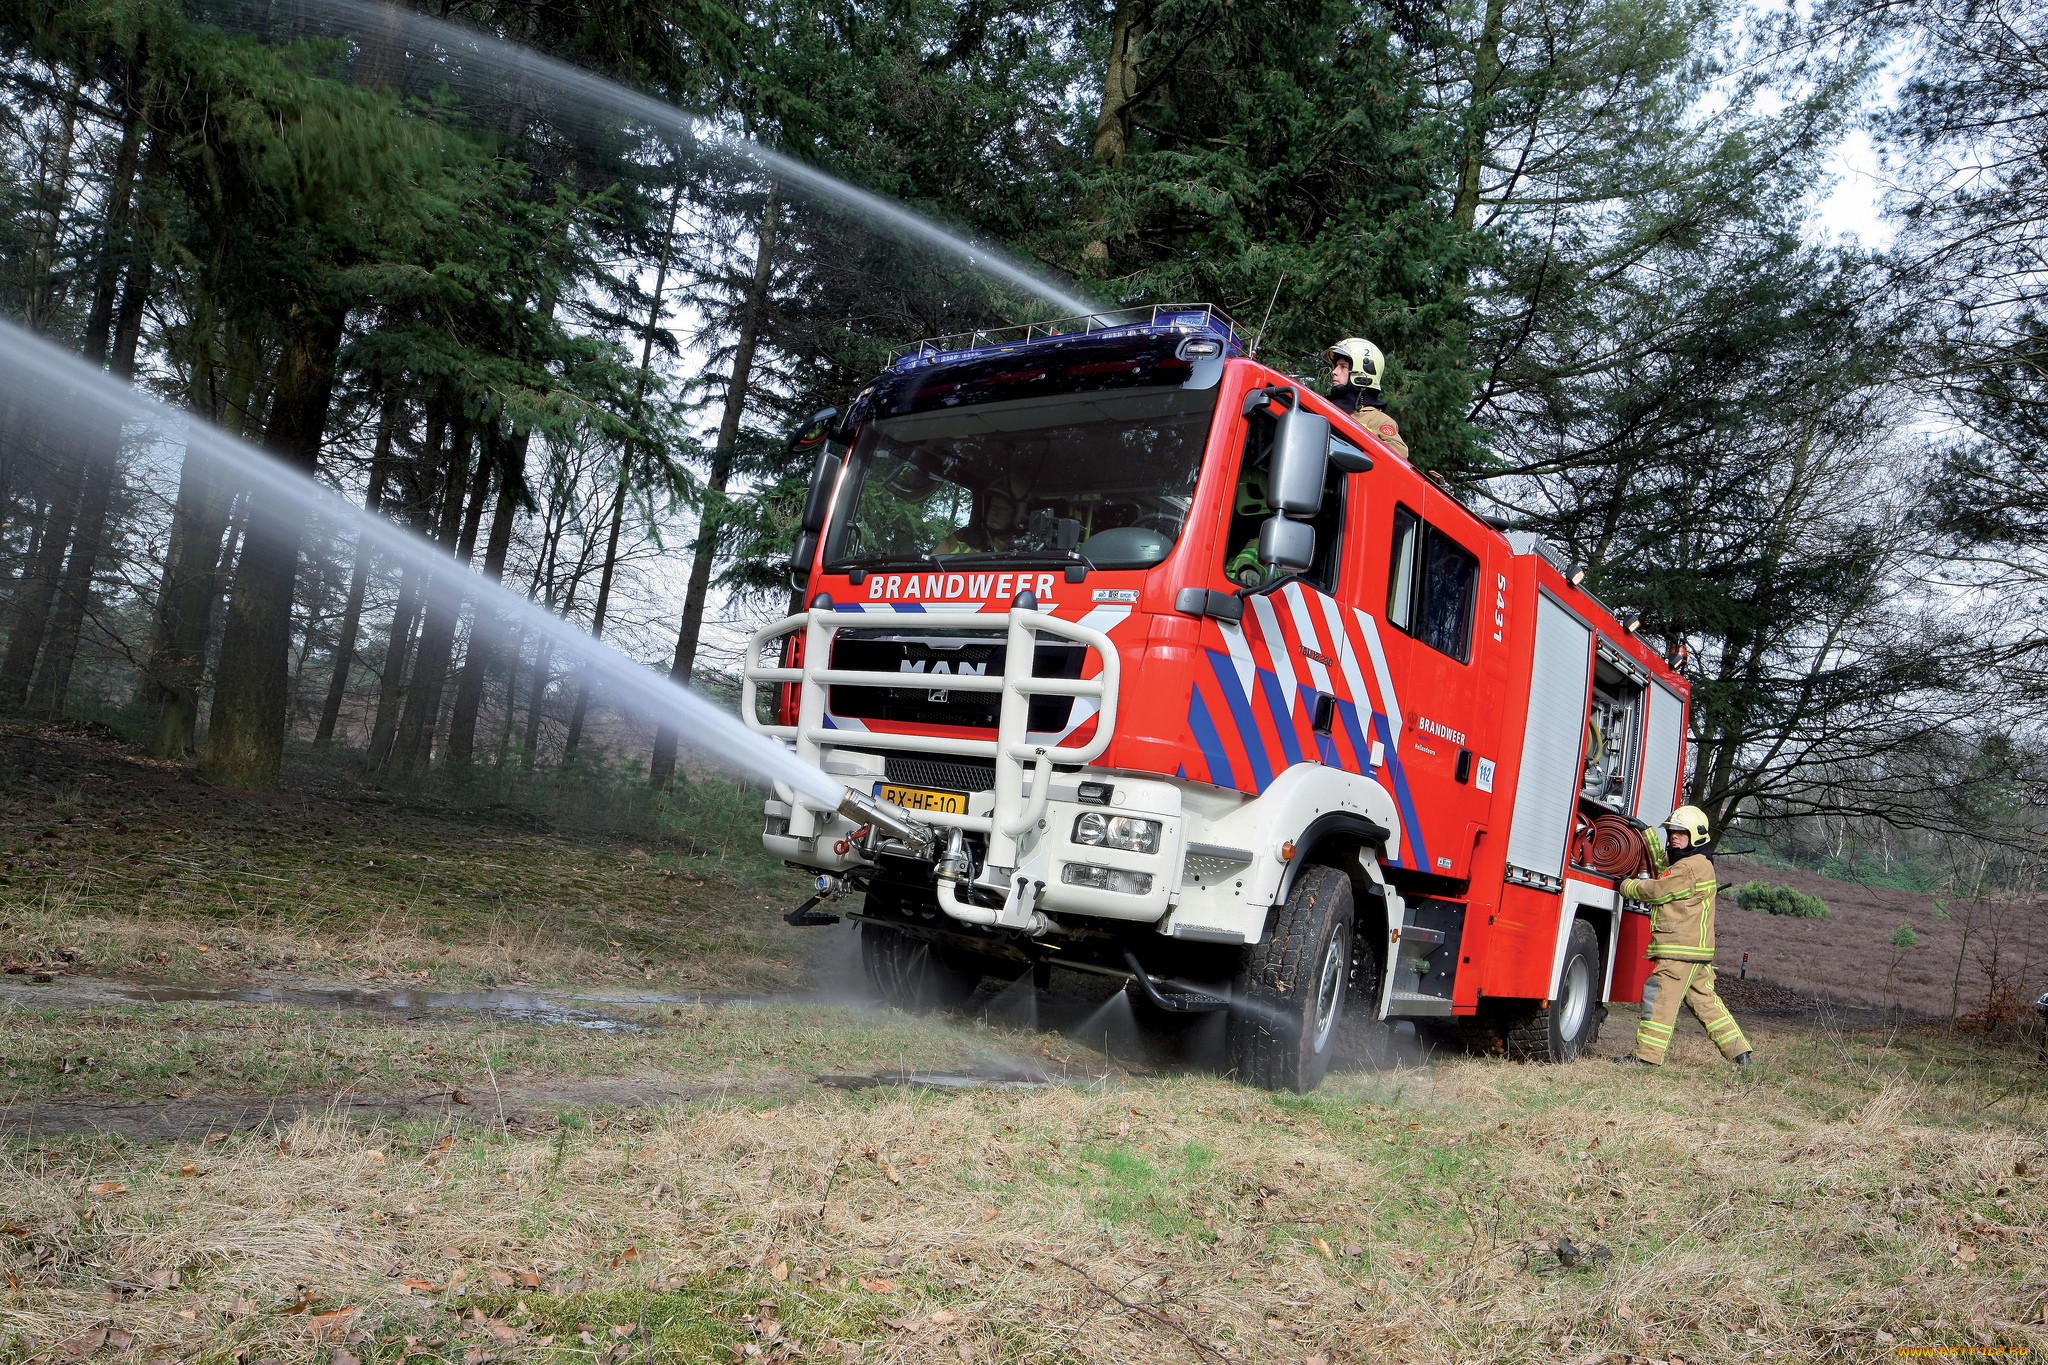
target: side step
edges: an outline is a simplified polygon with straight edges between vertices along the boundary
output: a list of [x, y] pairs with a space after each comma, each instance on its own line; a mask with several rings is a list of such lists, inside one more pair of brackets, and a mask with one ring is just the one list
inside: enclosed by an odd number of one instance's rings
[[1447, 998], [1396, 990], [1391, 993], [1387, 1012], [1389, 1017], [1448, 1017], [1452, 1015], [1452, 1002]]

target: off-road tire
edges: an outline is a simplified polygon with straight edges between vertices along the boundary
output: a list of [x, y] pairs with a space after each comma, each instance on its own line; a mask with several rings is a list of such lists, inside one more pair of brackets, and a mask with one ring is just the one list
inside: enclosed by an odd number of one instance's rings
[[1264, 942], [1246, 951], [1229, 1020], [1228, 1049], [1235, 1073], [1240, 1082], [1271, 1090], [1311, 1091], [1321, 1081], [1335, 1053], [1346, 1010], [1355, 927], [1352, 888], [1348, 875], [1335, 868], [1317, 865], [1302, 869]]
[[861, 959], [868, 979], [885, 1004], [915, 1014], [961, 1005], [979, 984], [980, 974], [974, 963], [933, 943], [872, 922], [860, 924]]
[[1555, 998], [1548, 1005], [1506, 1023], [1502, 1031], [1508, 1055], [1516, 1060], [1570, 1062], [1588, 1053], [1595, 1043], [1606, 1012], [1600, 1001], [1604, 980], [1604, 960], [1598, 937], [1590, 923], [1582, 918], [1573, 920]]

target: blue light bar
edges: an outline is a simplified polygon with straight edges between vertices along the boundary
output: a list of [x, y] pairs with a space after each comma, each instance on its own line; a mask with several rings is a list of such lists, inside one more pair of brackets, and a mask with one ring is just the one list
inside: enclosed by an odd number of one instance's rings
[[1209, 336], [1220, 342], [1224, 358], [1249, 354], [1249, 347], [1227, 315], [1211, 304], [1168, 304], [1113, 310], [1072, 318], [928, 338], [890, 351], [888, 370], [900, 373], [935, 363], [1003, 354], [1036, 348], [1054, 342], [1085, 337], [1156, 336], [1160, 335]]

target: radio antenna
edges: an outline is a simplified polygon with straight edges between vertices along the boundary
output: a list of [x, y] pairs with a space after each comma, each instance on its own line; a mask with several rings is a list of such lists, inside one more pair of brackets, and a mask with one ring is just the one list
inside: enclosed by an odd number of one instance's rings
[[1256, 357], [1263, 334], [1277, 299], [1278, 293], [1286, 277], [1283, 271], [1278, 279], [1257, 333], [1254, 338], [1250, 350], [1251, 357]]

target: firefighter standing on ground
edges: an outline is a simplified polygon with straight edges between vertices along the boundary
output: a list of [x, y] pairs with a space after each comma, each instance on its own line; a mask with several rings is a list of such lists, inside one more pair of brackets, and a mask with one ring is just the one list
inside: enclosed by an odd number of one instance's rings
[[1616, 1062], [1661, 1065], [1671, 1042], [1681, 1003], [1690, 1007], [1724, 1057], [1745, 1068], [1751, 1064], [1750, 1044], [1714, 989], [1714, 913], [1717, 884], [1712, 859], [1703, 846], [1711, 839], [1706, 815], [1694, 806], [1679, 807], [1663, 824], [1673, 863], [1659, 878], [1624, 880], [1619, 894], [1648, 905], [1653, 916], [1649, 955], [1655, 967], [1644, 985], [1635, 1051]]
[[1347, 338], [1335, 344], [1325, 354], [1332, 368], [1332, 381], [1329, 397], [1333, 404], [1356, 418], [1363, 427], [1396, 454], [1406, 458], [1408, 451], [1394, 419], [1385, 412], [1385, 400], [1381, 390], [1384, 367], [1383, 355], [1374, 344], [1362, 338]]

